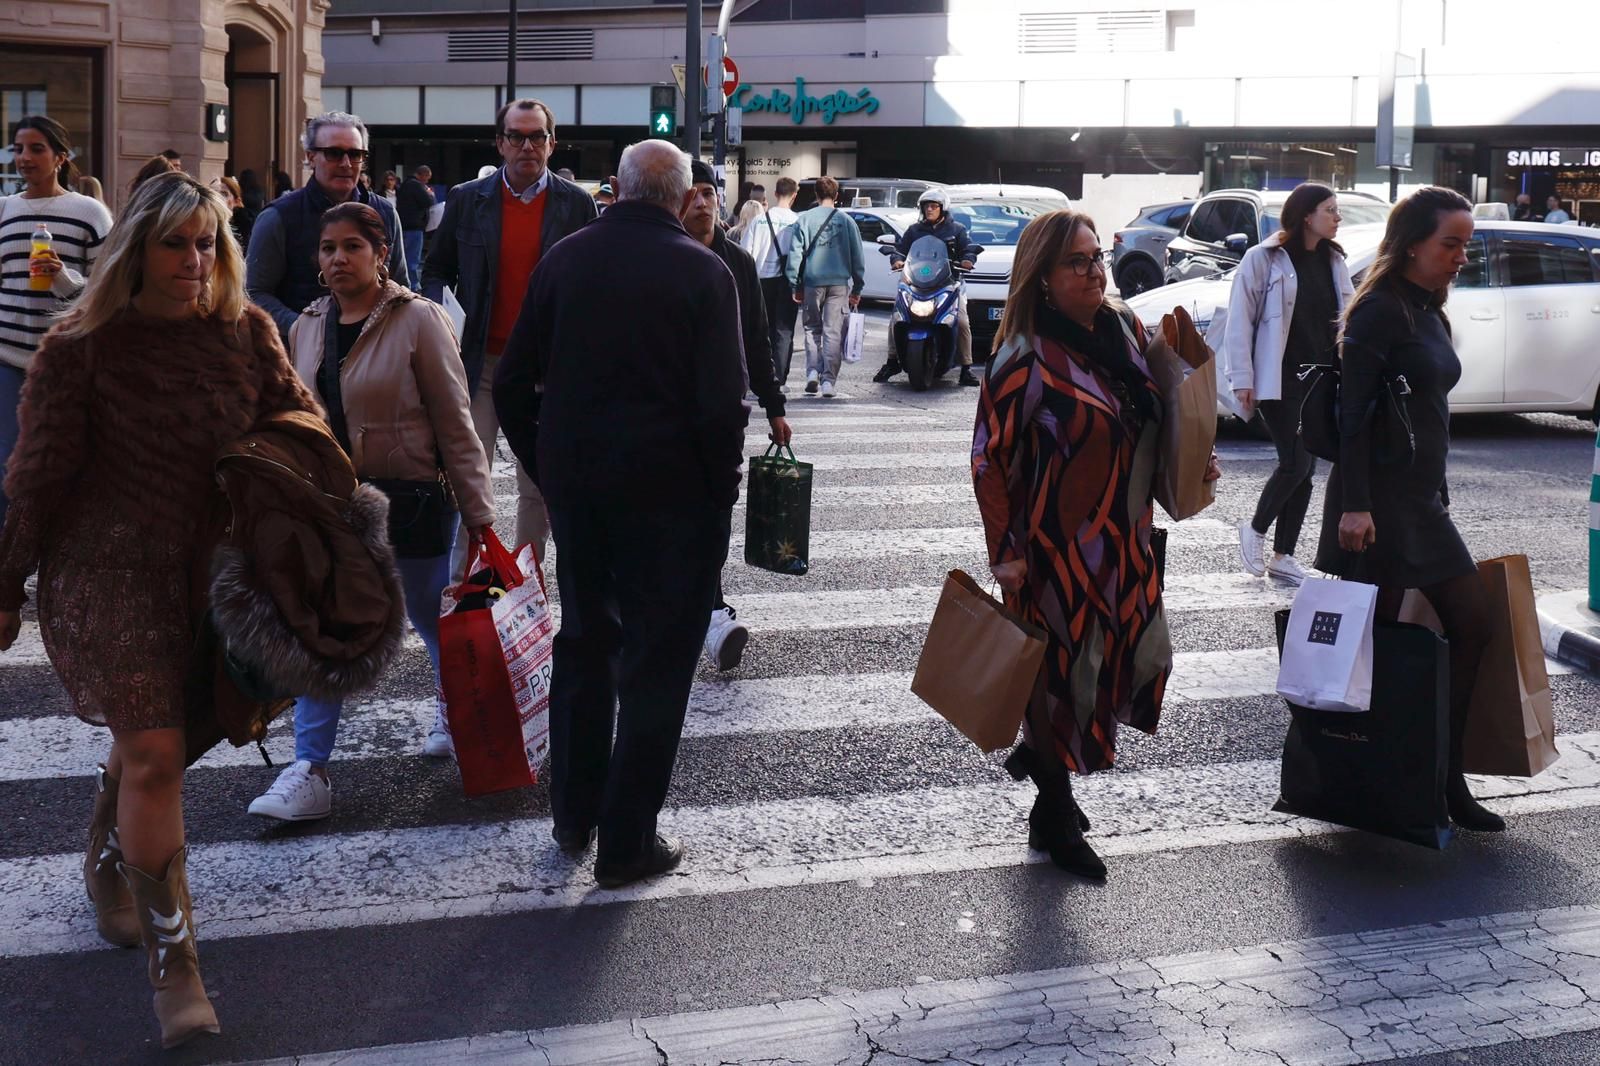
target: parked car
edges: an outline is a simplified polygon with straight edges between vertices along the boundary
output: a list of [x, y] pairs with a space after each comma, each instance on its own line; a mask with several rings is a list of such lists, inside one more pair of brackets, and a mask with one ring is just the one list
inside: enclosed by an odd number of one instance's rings
[[861, 236], [863, 257], [865, 265], [865, 286], [862, 293], [863, 300], [893, 302], [898, 286], [898, 274], [890, 268], [889, 258], [880, 254], [878, 238], [886, 234], [898, 239], [917, 218], [915, 209], [899, 208], [843, 208], [857, 224]]
[[[1600, 360], [1594, 357], [1594, 337], [1600, 324], [1600, 236], [1563, 226], [1478, 219], [1467, 262], [1452, 289], [1447, 308], [1463, 373], [1450, 395], [1451, 410], [1460, 413], [1505, 412], [1564, 412], [1600, 420]], [[1150, 330], [1174, 305], [1187, 307], [1204, 333], [1217, 308], [1228, 303], [1232, 281], [1232, 273], [1172, 284], [1127, 300]], [[1342, 226], [1339, 236], [1357, 285], [1375, 257], [1383, 225]]]
[[1194, 199], [1149, 205], [1141, 208], [1137, 216], [1114, 234], [1111, 253], [1113, 278], [1121, 295], [1128, 297], [1165, 284], [1166, 245], [1183, 231], [1195, 203]]
[[1053, 203], [1058, 207], [1070, 206], [1070, 200], [1066, 193], [1052, 187], [1010, 184], [955, 184], [945, 186], [946, 191], [955, 199], [1020, 199]]
[[[1215, 191], [1196, 201], [1182, 232], [1167, 245], [1165, 277], [1168, 282], [1183, 281], [1228, 270], [1237, 265], [1246, 250], [1279, 229], [1279, 216], [1290, 192], [1235, 189]], [[1391, 206], [1386, 202], [1362, 192], [1338, 192], [1338, 203], [1346, 226], [1385, 222]]]
[[[917, 179], [881, 178], [837, 178], [841, 187], [837, 205], [842, 208], [858, 207], [869, 208], [897, 207], [914, 209], [922, 192], [941, 183]], [[816, 204], [815, 179], [800, 180], [794, 207], [796, 211], [803, 211]]]

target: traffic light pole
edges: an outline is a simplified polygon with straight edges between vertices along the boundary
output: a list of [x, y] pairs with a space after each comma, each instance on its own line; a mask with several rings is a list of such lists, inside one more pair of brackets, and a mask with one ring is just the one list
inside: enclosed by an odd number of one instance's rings
[[[509, 103], [517, 97], [518, 16], [518, 0], [509, 0], [508, 25], [508, 42], [505, 103]], [[500, 131], [496, 131], [497, 137]]]
[[701, 150], [703, 101], [701, 75], [702, 0], [686, 0], [685, 33], [685, 72], [684, 85], [685, 107], [684, 146], [691, 156], [698, 158]]

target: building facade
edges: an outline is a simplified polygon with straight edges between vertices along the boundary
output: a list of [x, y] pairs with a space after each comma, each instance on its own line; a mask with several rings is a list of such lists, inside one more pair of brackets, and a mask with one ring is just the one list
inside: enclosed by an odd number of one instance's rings
[[[1587, 46], [1557, 47], [1545, 20], [1513, 18], [1490, 0], [1356, 0], [1331, 8], [1221, 0], [1178, 0], [1175, 6], [1108, 0], [737, 0], [728, 43], [739, 74], [733, 104], [741, 110], [743, 144], [730, 151], [730, 181], [827, 173], [1050, 185], [1119, 214], [1143, 202], [1227, 186], [1282, 187], [1310, 177], [1388, 194], [1389, 172], [1377, 168], [1377, 125], [1384, 56], [1400, 52], [1417, 62], [1417, 77], [1400, 81], [1401, 117], [1414, 100], [1415, 146], [1399, 185], [1445, 182], [1482, 201], [1558, 191], [1584, 219], [1600, 219], [1600, 64]], [[496, 157], [484, 134], [504, 91], [507, 36], [503, 4], [490, 0], [335, 0], [326, 35], [325, 102], [360, 112], [375, 129], [378, 170], [431, 163], [439, 180], [463, 181]], [[536, 95], [553, 106], [562, 148], [556, 162], [589, 179], [609, 174], [622, 147], [646, 135], [650, 84], [671, 84], [684, 52], [683, 8], [638, 0], [522, 0], [519, 39], [519, 93]], [[1572, 43], [1600, 38], [1600, 7], [1565, 9], [1558, 37]], [[718, 8], [704, 7], [704, 27], [714, 28]]]
[[[328, 0], [0, 0], [0, 120], [7, 129], [23, 114], [46, 113], [65, 124], [74, 138], [79, 170], [100, 179], [114, 208], [126, 200], [128, 181], [151, 156], [172, 148], [182, 154], [185, 169], [205, 179], [253, 168], [268, 186], [273, 167], [300, 174], [298, 138], [306, 116], [321, 109], [322, 35]], [[11, 192], [17, 182], [7, 160], [0, 163], [0, 191]]]

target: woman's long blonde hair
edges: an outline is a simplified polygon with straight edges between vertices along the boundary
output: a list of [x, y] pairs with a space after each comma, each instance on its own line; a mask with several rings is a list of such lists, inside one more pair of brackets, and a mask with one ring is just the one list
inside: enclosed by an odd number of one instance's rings
[[[1347, 304], [1340, 325], [1340, 340], [1343, 340], [1344, 329], [1355, 309], [1376, 292], [1395, 289], [1403, 277], [1411, 249], [1437, 233], [1443, 215], [1459, 211], [1472, 212], [1472, 203], [1456, 190], [1438, 186], [1425, 186], [1405, 197], [1391, 210], [1375, 259], [1361, 284]], [[1449, 293], [1449, 286], [1434, 293], [1436, 304], [1442, 310]], [[1410, 318], [1410, 308], [1406, 304], [1406, 315]]]
[[219, 194], [183, 171], [160, 174], [144, 182], [112, 229], [83, 291], [62, 317], [58, 332], [71, 338], [91, 334], [126, 310], [142, 287], [145, 250], [149, 242], [163, 240], [200, 213], [214, 222], [217, 256], [201, 302], [201, 313], [231, 325], [240, 321], [245, 304], [243, 255], [229, 225], [231, 213]]
[[729, 237], [735, 241], [740, 240], [751, 224], [763, 216], [764, 209], [761, 203], [755, 200], [748, 200], [742, 207], [734, 224], [729, 230]]
[[[1014, 338], [1030, 339], [1037, 331], [1038, 309], [1045, 301], [1045, 287], [1049, 275], [1065, 258], [1080, 229], [1085, 227], [1097, 235], [1098, 231], [1091, 217], [1071, 209], [1060, 209], [1037, 217], [1027, 224], [1020, 237], [1014, 259], [1010, 288], [994, 345], [996, 351], [1006, 342]], [[1108, 296], [1105, 301], [1119, 311], [1122, 305]]]

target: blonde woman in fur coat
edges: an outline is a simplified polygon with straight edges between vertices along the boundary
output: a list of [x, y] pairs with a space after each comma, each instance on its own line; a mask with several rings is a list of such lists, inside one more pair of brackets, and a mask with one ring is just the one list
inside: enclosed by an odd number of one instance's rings
[[72, 308], [45, 337], [30, 366], [22, 397], [19, 440], [5, 477], [11, 502], [0, 537], [0, 651], [16, 642], [26, 577], [38, 568], [39, 635], [79, 718], [111, 728], [111, 756], [99, 770], [84, 877], [102, 937], [118, 946], [145, 946], [163, 1047], [220, 1030], [198, 971], [181, 799], [185, 762], [184, 683], [195, 632], [189, 575], [213, 482], [212, 463], [221, 446], [245, 434], [260, 417], [281, 410], [315, 410], [314, 402], [292, 371], [270, 317], [245, 302], [242, 258], [223, 199], [193, 178], [178, 171], [142, 184], [103, 247], [96, 271]]

